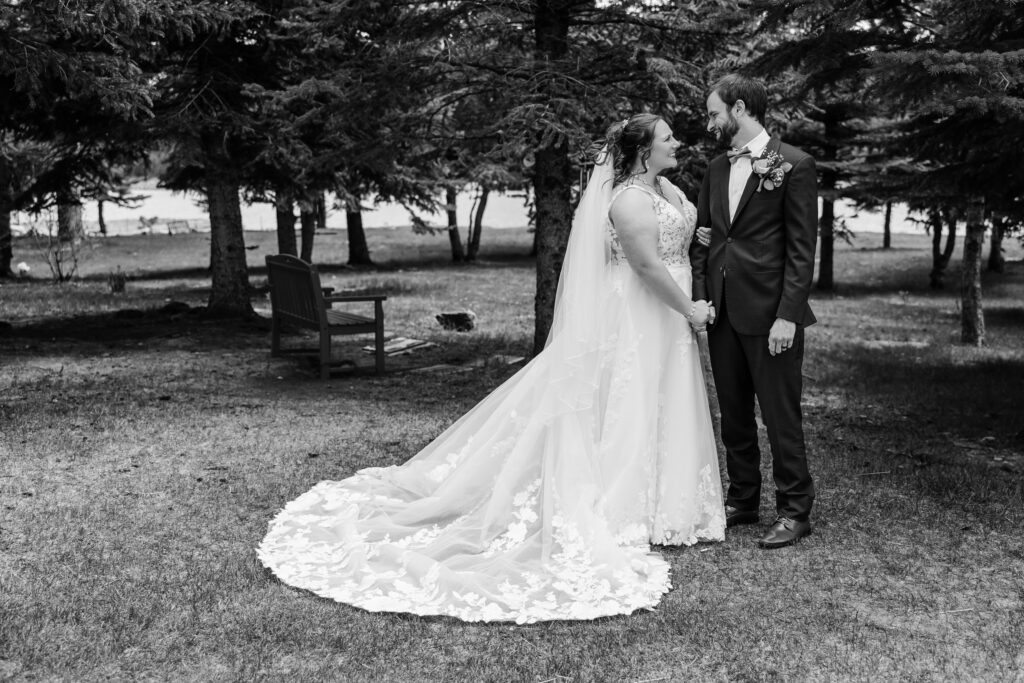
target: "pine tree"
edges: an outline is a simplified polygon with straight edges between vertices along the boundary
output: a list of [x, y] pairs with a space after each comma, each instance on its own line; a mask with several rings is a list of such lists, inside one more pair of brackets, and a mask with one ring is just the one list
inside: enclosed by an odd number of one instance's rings
[[59, 202], [72, 207], [83, 197], [102, 196], [119, 183], [116, 164], [140, 158], [144, 151], [139, 123], [150, 115], [151, 85], [141, 65], [166, 26], [168, 16], [161, 3], [141, 5], [130, 0], [110, 0], [100, 3], [63, 3], [21, 2], [0, 4], [0, 110], [0, 254], [0, 278], [10, 274], [11, 249], [9, 213], [19, 209], [39, 210]]
[[819, 226], [819, 258], [817, 288], [825, 291], [834, 289], [834, 239], [844, 236], [835, 216], [835, 202], [844, 197], [865, 196], [855, 188], [857, 179], [867, 174], [865, 136], [871, 134], [871, 121], [881, 106], [865, 96], [871, 53], [912, 44], [917, 32], [912, 20], [917, 8], [903, 0], [856, 0], [838, 5], [831, 0], [813, 0], [797, 3], [786, 0], [772, 0], [764, 5], [765, 12], [754, 33], [761, 35], [759, 50], [750, 58], [749, 71], [770, 78], [782, 111], [792, 117], [784, 134], [787, 140], [815, 155], [819, 174], [819, 194], [822, 204]]
[[281, 3], [248, 1], [230, 3], [201, 3], [206, 11], [203, 22], [170, 36], [161, 44], [164, 51], [156, 65], [159, 69], [157, 109], [153, 128], [155, 134], [172, 146], [172, 156], [162, 181], [168, 188], [200, 190], [206, 197], [210, 220], [211, 242], [211, 291], [207, 309], [211, 314], [222, 316], [252, 316], [240, 200], [240, 193], [260, 151], [262, 140], [258, 133], [262, 114], [257, 97], [251, 91], [252, 85], [274, 83], [280, 56], [268, 50], [267, 38]]
[[274, 87], [250, 84], [250, 91], [258, 96], [263, 116], [260, 123], [265, 142], [251, 176], [251, 188], [258, 194], [273, 194], [281, 207], [297, 202], [314, 210], [306, 219], [307, 228], [315, 225], [315, 211], [324, 191], [334, 191], [348, 219], [350, 265], [372, 265], [361, 217], [362, 201], [367, 198], [433, 207], [430, 185], [414, 162], [420, 125], [413, 113], [421, 110], [428, 96], [422, 65], [424, 37], [433, 29], [416, 21], [427, 17], [416, 4], [389, 5], [311, 0], [294, 3], [267, 39], [275, 49], [289, 55]]
[[907, 119], [903, 127], [903, 150], [927, 169], [918, 177], [918, 185], [949, 196], [966, 214], [961, 291], [961, 341], [973, 345], [983, 345], [985, 337], [980, 273], [986, 207], [998, 207], [1004, 215], [1020, 216], [1024, 211], [1024, 167], [1018, 159], [1024, 141], [1024, 6], [997, 0], [934, 0], [922, 16], [927, 29], [913, 46], [871, 54], [873, 91], [889, 100]]

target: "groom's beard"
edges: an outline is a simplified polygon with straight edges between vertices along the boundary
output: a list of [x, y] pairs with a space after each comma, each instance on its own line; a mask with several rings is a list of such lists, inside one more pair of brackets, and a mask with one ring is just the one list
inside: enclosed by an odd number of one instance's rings
[[726, 147], [732, 147], [732, 141], [741, 128], [735, 118], [729, 112], [727, 115], [727, 121], [722, 127], [716, 127], [716, 138], [719, 143]]

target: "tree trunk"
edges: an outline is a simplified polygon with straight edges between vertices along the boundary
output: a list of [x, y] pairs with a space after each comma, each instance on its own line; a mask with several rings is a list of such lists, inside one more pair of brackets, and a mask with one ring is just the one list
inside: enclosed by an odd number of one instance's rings
[[941, 250], [943, 227], [943, 223], [942, 218], [938, 210], [933, 209], [929, 211], [929, 221], [931, 233], [933, 267], [929, 274], [929, 286], [933, 289], [943, 289], [944, 264], [942, 263], [941, 254]]
[[[534, 354], [539, 353], [545, 345], [552, 321], [556, 289], [571, 225], [571, 167], [566, 140], [560, 136], [544, 142], [538, 141], [532, 180], [535, 194], [536, 220], [536, 277]], [[536, 68], [540, 71], [557, 71], [559, 67], [548, 63], [562, 58], [567, 54], [570, 19], [575, 0], [538, 0], [534, 8]], [[538, 73], [540, 83], [546, 84], [553, 79]]]
[[542, 149], [536, 152], [533, 182], [536, 195], [536, 238], [537, 246], [534, 355], [539, 353], [544, 347], [552, 321], [556, 290], [571, 225], [569, 176], [571, 169], [566, 147], [564, 143], [558, 147]]
[[294, 212], [294, 201], [290, 194], [284, 191], [278, 190], [275, 194], [275, 207], [278, 254], [298, 256], [295, 231], [296, 218]]
[[1005, 258], [1002, 245], [1006, 227], [1006, 220], [1000, 216], [993, 215], [989, 255], [987, 266], [988, 270], [995, 273], [1001, 273], [1005, 272]]
[[75, 198], [69, 196], [61, 198], [58, 202], [57, 212], [58, 216], [58, 239], [63, 242], [74, 240], [79, 238], [83, 235], [82, 214], [82, 206]]
[[985, 328], [982, 301], [981, 266], [985, 228], [984, 219], [984, 200], [980, 197], [973, 197], [967, 212], [963, 258], [961, 293], [961, 342], [975, 346], [983, 346], [985, 339]]
[[[819, 257], [817, 289], [831, 292], [834, 288], [834, 255], [835, 213], [834, 208], [838, 178], [837, 172], [829, 168], [822, 168], [820, 173], [821, 183], [819, 196], [822, 196], [822, 211], [819, 223]], [[831, 112], [826, 112], [824, 123], [826, 140], [834, 140], [840, 138], [837, 129], [839, 121]], [[838, 149], [836, 145], [826, 144], [823, 148], [823, 161], [833, 162], [837, 159]]]
[[452, 258], [452, 262], [456, 263], [463, 262], [466, 258], [462, 244], [458, 226], [456, 206], [457, 194], [454, 187], [448, 186], [445, 189], [446, 210], [448, 225], [448, 234], [450, 243]]
[[219, 316], [251, 316], [253, 312], [250, 301], [243, 227], [241, 216], [238, 181], [226, 174], [209, 168], [207, 183], [211, 238], [211, 260], [212, 284], [208, 307], [210, 313]]
[[104, 215], [104, 207], [105, 203], [101, 198], [97, 202], [97, 207], [98, 227], [100, 234], [106, 236], [107, 234], [107, 228]]
[[299, 201], [300, 215], [301, 249], [300, 254], [300, 258], [308, 263], [312, 263], [313, 246], [316, 228], [317, 214], [315, 199], [314, 201]]
[[943, 249], [942, 256], [944, 267], [950, 262], [953, 253], [955, 249], [955, 244], [957, 233], [957, 228], [958, 218], [956, 212], [950, 211], [946, 213], [947, 229], [946, 241]]
[[0, 278], [6, 278], [12, 275], [11, 265], [13, 258], [13, 241], [11, 229], [11, 212], [9, 207], [4, 205], [0, 205]]
[[822, 202], [822, 211], [819, 223], [820, 244], [817, 289], [821, 290], [830, 291], [834, 289], [834, 259], [833, 255], [834, 245], [834, 201], [825, 197]]
[[0, 197], [0, 278], [10, 277], [13, 273], [11, 269], [13, 258], [13, 236], [11, 230], [11, 215], [13, 208], [13, 196], [7, 193], [13, 182], [12, 175], [13, 171], [10, 166], [5, 160], [4, 155], [0, 154], [0, 189], [7, 190]]
[[[929, 275], [931, 289], [943, 289], [945, 284], [944, 280], [946, 268], [951, 258], [954, 249], [957, 229], [957, 218], [954, 212], [946, 210], [934, 210], [929, 213], [932, 233], [932, 247], [933, 267]], [[948, 230], [946, 235], [945, 246], [943, 246], [943, 231], [944, 223], [948, 223]]]
[[467, 260], [475, 261], [479, 250], [482, 227], [482, 222], [489, 195], [490, 189], [486, 187], [481, 187], [480, 191], [475, 204], [475, 210], [468, 238]]
[[316, 224], [315, 226], [317, 230], [326, 230], [327, 226], [326, 222], [327, 214], [325, 192], [317, 192], [315, 201], [314, 201], [316, 216]]
[[361, 210], [357, 202], [347, 204], [346, 211], [347, 231], [349, 246], [348, 265], [373, 265], [370, 255], [362, 221]]
[[883, 232], [883, 249], [887, 249], [891, 248], [891, 230], [892, 208], [892, 201], [886, 203], [885, 210], [885, 214]]

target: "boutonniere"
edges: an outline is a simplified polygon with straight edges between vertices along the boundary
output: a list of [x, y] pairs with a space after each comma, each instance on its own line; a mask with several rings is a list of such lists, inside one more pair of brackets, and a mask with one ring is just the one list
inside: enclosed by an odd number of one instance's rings
[[793, 168], [792, 164], [784, 160], [783, 156], [777, 152], [771, 150], [763, 157], [752, 159], [752, 171], [759, 176], [757, 191], [764, 189], [770, 191], [781, 185], [785, 175]]

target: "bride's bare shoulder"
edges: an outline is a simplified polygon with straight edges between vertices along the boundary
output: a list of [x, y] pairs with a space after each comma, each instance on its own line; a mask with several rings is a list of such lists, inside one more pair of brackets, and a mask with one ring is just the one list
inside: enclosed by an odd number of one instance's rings
[[634, 185], [622, 185], [614, 187], [610, 206], [610, 212], [614, 213], [624, 211], [634, 211], [643, 206], [650, 205], [651, 201], [646, 191], [641, 188]]
[[609, 209], [609, 215], [614, 225], [619, 229], [637, 222], [649, 222], [645, 219], [654, 214], [651, 196], [644, 189], [631, 185], [626, 185], [615, 189]]

